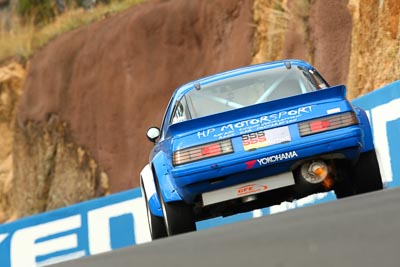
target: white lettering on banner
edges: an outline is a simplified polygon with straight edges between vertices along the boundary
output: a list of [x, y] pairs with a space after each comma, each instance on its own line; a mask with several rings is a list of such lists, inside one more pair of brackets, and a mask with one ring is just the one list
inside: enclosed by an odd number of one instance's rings
[[9, 234], [1, 234], [0, 237], [0, 244], [7, 238]]
[[36, 266], [36, 256], [42, 256], [63, 250], [70, 249], [78, 248], [78, 241], [77, 234], [73, 233], [45, 241], [37, 242], [38, 239], [47, 237], [58, 233], [62, 233], [71, 230], [77, 229], [81, 227], [81, 215], [76, 215], [35, 226], [29, 227], [16, 231], [12, 237], [10, 250], [11, 254], [10, 259], [11, 267], [30, 267]]
[[[15, 231], [11, 236], [9, 251], [10, 255], [10, 267], [31, 267], [42, 266], [88, 255], [112, 250], [110, 236], [113, 232], [110, 228], [110, 219], [122, 215], [129, 214], [134, 217], [134, 225], [131, 226], [135, 234], [135, 243], [138, 244], [150, 241], [150, 235], [147, 222], [145, 203], [143, 198], [136, 198], [88, 211], [87, 229], [82, 227], [82, 215], [79, 214], [24, 228]], [[82, 233], [88, 235], [88, 243], [80, 243], [85, 242], [86, 238], [80, 240], [78, 234], [78, 230], [82, 230]], [[0, 236], [0, 244], [11, 235], [3, 232]], [[88, 247], [89, 251], [82, 250], [78, 251], [78, 247]], [[37, 260], [41, 255], [44, 259], [39, 262]], [[51, 257], [51, 254], [58, 252], [57, 256]], [[62, 254], [63, 250], [67, 254]], [[68, 234], [62, 234], [68, 231]], [[122, 234], [120, 230], [118, 234]]]
[[393, 175], [391, 166], [390, 153], [387, 132], [387, 122], [396, 120], [400, 118], [400, 99], [396, 99], [384, 104], [376, 107], [371, 110], [373, 126], [374, 145], [375, 144], [378, 161], [380, 166], [381, 174], [383, 182], [391, 182], [393, 179]]
[[[100, 208], [88, 212], [88, 227], [89, 249], [90, 255], [101, 253], [112, 250], [111, 243], [110, 223], [110, 219], [127, 214], [132, 214], [134, 223], [132, 226], [135, 231], [135, 235], [137, 243], [142, 243], [151, 239], [149, 232], [143, 229], [147, 229], [146, 215], [145, 208], [143, 207], [144, 203], [142, 198], [138, 198], [131, 200], [125, 201]], [[138, 211], [142, 211], [139, 214]]]
[[314, 194], [298, 200], [291, 202], [282, 202], [281, 204], [272, 206], [270, 208], [270, 214], [274, 214], [278, 213], [297, 208], [305, 206], [319, 201], [327, 197], [328, 195], [329, 194], [333, 194], [331, 191], [330, 193], [320, 193]]
[[294, 158], [299, 156], [298, 155], [295, 150], [290, 152], [288, 152], [275, 155], [260, 159], [257, 159], [258, 163], [261, 165], [266, 165], [270, 163], [274, 163], [278, 161]]

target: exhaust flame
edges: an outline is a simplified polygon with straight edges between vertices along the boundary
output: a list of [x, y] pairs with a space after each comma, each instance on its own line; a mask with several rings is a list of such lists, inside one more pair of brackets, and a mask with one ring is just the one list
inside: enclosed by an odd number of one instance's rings
[[332, 178], [331, 178], [329, 174], [323, 181], [322, 184], [325, 190], [329, 190], [332, 189], [334, 182]]
[[325, 177], [327, 174], [327, 172], [325, 168], [321, 167], [315, 167], [317, 168], [313, 168], [312, 172], [317, 176], [322, 178], [326, 178]]

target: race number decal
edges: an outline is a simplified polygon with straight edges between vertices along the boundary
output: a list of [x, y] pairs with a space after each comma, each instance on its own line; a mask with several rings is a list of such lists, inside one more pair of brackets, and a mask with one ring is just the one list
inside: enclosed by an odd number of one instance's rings
[[242, 135], [242, 142], [244, 150], [248, 151], [268, 146], [289, 142], [291, 141], [291, 138], [288, 126], [281, 127], [252, 133]]

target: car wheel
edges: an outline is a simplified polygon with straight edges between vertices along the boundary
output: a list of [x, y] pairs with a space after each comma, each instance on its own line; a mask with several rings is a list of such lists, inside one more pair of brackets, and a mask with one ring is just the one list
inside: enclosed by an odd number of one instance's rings
[[156, 216], [151, 213], [147, 198], [146, 192], [143, 185], [143, 184], [142, 180], [140, 184], [141, 186], [142, 194], [144, 197], [145, 202], [149, 228], [152, 240], [162, 238], [167, 236], [167, 231], [164, 223], [164, 219], [161, 217]]
[[361, 154], [359, 159], [355, 165], [353, 169], [353, 173], [355, 186], [355, 190], [357, 194], [360, 194], [369, 192], [383, 189], [382, 179], [381, 178], [379, 166], [376, 155], [375, 150], [372, 150]]
[[352, 175], [350, 171], [350, 164], [344, 161], [338, 161], [336, 164], [336, 181], [333, 188], [337, 199], [341, 199], [347, 197], [352, 196], [356, 194], [354, 186], [354, 183]]
[[192, 207], [181, 201], [166, 203], [162, 200], [161, 201], [164, 216], [164, 220], [168, 235], [170, 236], [184, 233], [194, 231], [196, 230], [196, 226]]
[[187, 204], [182, 201], [169, 202], [165, 202], [164, 200], [158, 182], [157, 185], [157, 190], [158, 194], [161, 204], [163, 212], [165, 225], [168, 236], [171, 236], [193, 231], [196, 231], [196, 226], [193, 209], [190, 205]]

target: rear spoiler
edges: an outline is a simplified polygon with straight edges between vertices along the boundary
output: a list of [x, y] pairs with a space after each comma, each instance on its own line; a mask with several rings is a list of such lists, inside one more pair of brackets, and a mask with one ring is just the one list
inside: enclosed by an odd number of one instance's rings
[[[182, 133], [188, 134], [189, 133], [193, 133], [203, 129], [208, 125], [213, 126], [221, 125], [229, 121], [239, 121], [245, 118], [260, 116], [264, 114], [277, 112], [286, 109], [299, 107], [312, 104], [322, 104], [328, 102], [340, 101], [346, 99], [346, 88], [343, 84], [338, 86], [331, 87], [303, 94], [254, 105], [212, 115], [198, 118], [173, 124], [167, 129], [166, 136], [176, 136]], [[209, 125], [211, 121], [213, 125]]]

